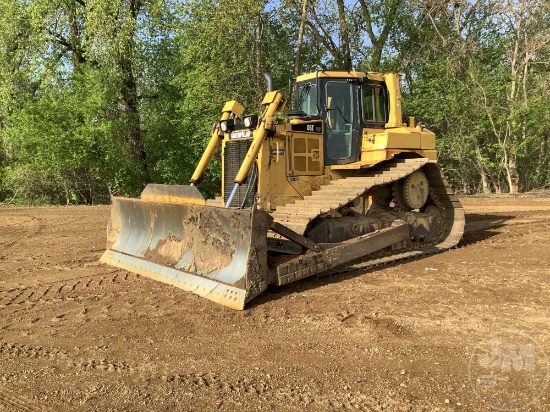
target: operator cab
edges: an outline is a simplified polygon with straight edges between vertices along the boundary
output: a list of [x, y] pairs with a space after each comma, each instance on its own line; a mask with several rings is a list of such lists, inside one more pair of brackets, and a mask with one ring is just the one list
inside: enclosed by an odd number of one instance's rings
[[326, 71], [313, 73], [298, 77], [295, 85], [296, 109], [305, 113], [307, 118], [314, 119], [323, 119], [324, 127], [324, 165], [331, 165], [347, 164], [357, 162], [360, 158], [360, 144], [363, 128], [370, 128], [384, 129], [385, 125], [388, 120], [388, 93], [384, 82], [369, 79], [367, 74], [356, 72], [330, 72]]

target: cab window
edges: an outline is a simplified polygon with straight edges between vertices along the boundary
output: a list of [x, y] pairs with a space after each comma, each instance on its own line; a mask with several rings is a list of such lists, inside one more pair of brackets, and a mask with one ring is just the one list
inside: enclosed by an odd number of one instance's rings
[[387, 122], [388, 117], [387, 108], [388, 108], [387, 93], [386, 89], [380, 86], [370, 85], [365, 85], [362, 89], [363, 113], [363, 120], [366, 122], [370, 122], [383, 123]]
[[318, 115], [317, 100], [317, 88], [315, 84], [307, 83], [302, 85], [297, 88], [297, 109], [303, 111], [308, 115], [313, 116]]

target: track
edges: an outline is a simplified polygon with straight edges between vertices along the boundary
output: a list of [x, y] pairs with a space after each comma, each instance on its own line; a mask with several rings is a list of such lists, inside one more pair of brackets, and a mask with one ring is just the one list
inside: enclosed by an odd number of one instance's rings
[[[377, 186], [393, 183], [420, 169], [426, 174], [431, 188], [430, 195], [442, 211], [445, 218], [445, 230], [437, 244], [423, 246], [410, 250], [393, 253], [387, 256], [363, 259], [352, 264], [343, 265], [322, 274], [334, 274], [383, 265], [398, 261], [441, 252], [457, 245], [463, 235], [465, 222], [464, 211], [453, 191], [437, 164], [430, 162], [424, 158], [418, 159], [395, 159], [371, 170], [366, 176], [344, 178], [333, 181], [311, 195], [295, 202], [278, 208], [272, 215], [276, 221], [301, 234], [305, 232], [310, 221], [324, 214], [328, 214], [347, 204]], [[314, 274], [310, 272], [307, 276]]]
[[344, 178], [332, 181], [311, 195], [297, 201], [293, 204], [289, 204], [279, 207], [272, 215], [275, 221], [282, 224], [299, 233], [304, 233], [310, 221], [319, 216], [334, 211], [350, 202], [376, 186], [388, 184], [403, 178], [427, 164], [428, 160], [424, 158], [418, 159], [397, 159], [373, 169], [366, 176]]

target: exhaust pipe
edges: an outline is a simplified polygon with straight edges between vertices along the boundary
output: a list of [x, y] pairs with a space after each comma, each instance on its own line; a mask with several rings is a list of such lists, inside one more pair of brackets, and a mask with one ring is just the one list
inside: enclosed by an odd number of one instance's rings
[[266, 80], [267, 86], [267, 92], [271, 92], [274, 90], [273, 81], [272, 75], [269, 73], [264, 73], [264, 76]]

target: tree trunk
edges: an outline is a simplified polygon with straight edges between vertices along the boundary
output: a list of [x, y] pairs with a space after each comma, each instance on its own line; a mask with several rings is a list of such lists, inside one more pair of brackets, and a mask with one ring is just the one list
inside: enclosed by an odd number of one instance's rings
[[509, 193], [519, 193], [519, 175], [517, 171], [517, 160], [515, 154], [509, 154], [508, 157], [506, 166], [507, 178], [509, 186]]
[[344, 0], [337, 0], [339, 21], [339, 26], [341, 42], [341, 49], [343, 69], [347, 71], [352, 71], [352, 65], [350, 49], [349, 40], [349, 34], [348, 25], [346, 19], [344, 4]]
[[381, 63], [382, 59], [382, 53], [383, 51], [381, 46], [377, 43], [378, 44], [373, 44], [373, 50], [371, 64], [371, 69], [374, 70], [380, 70]]
[[548, 149], [548, 144], [549, 136], [545, 135], [541, 138], [540, 151], [539, 156], [537, 164], [537, 175], [536, 180], [538, 187], [546, 185], [548, 177], [548, 155], [547, 157]]
[[307, 16], [307, 12], [308, 0], [303, 0], [301, 20], [299, 29], [297, 42], [295, 63], [294, 64], [294, 77], [300, 76], [301, 68], [301, 54], [303, 42], [303, 38]]
[[[149, 171], [148, 158], [143, 144], [140, 118], [138, 93], [133, 64], [131, 57], [134, 46], [134, 40], [132, 37], [129, 41], [129, 50], [128, 54], [120, 57], [118, 64], [123, 80], [121, 93], [123, 103], [125, 108], [127, 125], [126, 132], [126, 140], [130, 143], [132, 152], [142, 167], [143, 176], [142, 187], [151, 181]], [[137, 21], [140, 5], [139, 0], [128, 0], [128, 7], [131, 12], [133, 21]]]
[[130, 143], [133, 154], [140, 163], [144, 174], [144, 181], [141, 183], [144, 185], [150, 182], [150, 178], [149, 171], [147, 154], [143, 144], [139, 110], [139, 101], [137, 91], [137, 85], [133, 71], [133, 65], [130, 59], [122, 57], [119, 62], [119, 67], [123, 76], [123, 81], [121, 93], [126, 115], [126, 120], [127, 124], [126, 131], [126, 140]]
[[78, 26], [77, 8], [79, 8], [75, 0], [68, 5], [70, 9], [68, 15], [70, 30], [70, 42], [72, 54], [72, 58], [74, 67], [75, 67], [86, 62], [86, 58], [84, 56], [81, 45], [82, 35]]
[[491, 189], [488, 176], [485, 167], [483, 163], [483, 159], [479, 145], [475, 138], [473, 143], [475, 150], [477, 163], [477, 167], [480, 174], [482, 186], [483, 193], [491, 193]]

